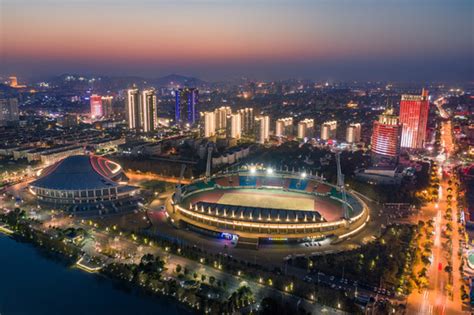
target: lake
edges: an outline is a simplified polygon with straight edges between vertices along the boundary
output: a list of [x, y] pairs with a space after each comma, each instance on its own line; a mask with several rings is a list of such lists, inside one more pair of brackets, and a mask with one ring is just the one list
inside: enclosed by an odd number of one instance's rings
[[0, 233], [0, 315], [23, 314], [46, 314], [50, 315], [59, 314], [77, 315], [88, 314], [164, 314], [168, 315], [183, 314], [190, 314], [190, 312], [172, 300], [164, 297], [153, 297], [138, 293], [128, 292], [117, 287], [112, 280], [99, 275], [89, 274], [74, 268], [70, 268], [58, 261], [49, 258], [37, 248], [30, 244], [19, 242]]

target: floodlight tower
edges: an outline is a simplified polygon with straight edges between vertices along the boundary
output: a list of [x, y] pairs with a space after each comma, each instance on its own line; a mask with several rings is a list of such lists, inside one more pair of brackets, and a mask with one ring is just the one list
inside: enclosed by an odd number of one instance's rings
[[177, 203], [181, 202], [182, 186], [182, 180], [184, 176], [184, 173], [186, 168], [186, 164], [182, 164], [181, 166], [181, 170], [179, 179], [178, 184], [176, 188], [175, 197], [176, 204]]
[[206, 167], [206, 173], [205, 175], [206, 181], [210, 179], [211, 175], [211, 160], [213, 149], [213, 147], [212, 146], [208, 146], [208, 151]]
[[344, 175], [342, 174], [340, 160], [340, 156], [341, 152], [340, 151], [336, 151], [335, 155], [336, 159], [337, 169], [337, 186], [338, 186], [342, 196], [344, 212], [344, 219], [349, 220], [350, 218], [349, 209], [347, 205], [347, 199], [344, 181]]

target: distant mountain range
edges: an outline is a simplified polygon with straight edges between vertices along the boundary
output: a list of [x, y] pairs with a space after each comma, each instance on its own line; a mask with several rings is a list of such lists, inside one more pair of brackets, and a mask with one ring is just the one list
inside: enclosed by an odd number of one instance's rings
[[[57, 86], [72, 84], [73, 85], [81, 84], [86, 85], [94, 84], [96, 86], [106, 87], [112, 89], [119, 89], [131, 86], [135, 84], [139, 87], [153, 86], [156, 87], [181, 87], [185, 86], [192, 87], [208, 86], [210, 84], [198, 78], [175, 74], [171, 74], [163, 77], [155, 78], [147, 78], [135, 76], [89, 76], [74, 74], [64, 74], [53, 78], [49, 81]], [[95, 78], [96, 80], [92, 82], [89, 80]], [[83, 81], [79, 79], [83, 77]], [[100, 78], [100, 80], [96, 79]]]

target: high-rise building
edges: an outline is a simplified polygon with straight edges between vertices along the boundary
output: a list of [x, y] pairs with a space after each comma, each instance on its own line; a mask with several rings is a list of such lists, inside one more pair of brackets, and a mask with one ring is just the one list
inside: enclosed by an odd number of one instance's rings
[[178, 125], [183, 125], [187, 124], [192, 125], [197, 122], [197, 109], [198, 97], [199, 91], [195, 88], [185, 88], [181, 89], [175, 90], [175, 123]]
[[242, 129], [242, 133], [247, 136], [253, 133], [254, 129], [254, 123], [255, 121], [253, 112], [253, 108], [243, 108], [245, 109], [240, 109], [239, 112], [241, 116]]
[[398, 159], [400, 144], [400, 135], [401, 129], [398, 117], [393, 112], [393, 108], [389, 108], [381, 115], [380, 115], [378, 120], [373, 123], [373, 131], [371, 141], [371, 148], [374, 164], [383, 164], [388, 165], [395, 164]]
[[155, 130], [157, 123], [157, 119], [156, 115], [157, 109], [157, 103], [155, 91], [152, 89], [144, 90], [141, 92], [136, 88], [132, 88], [127, 91], [127, 112], [129, 129], [133, 129], [140, 132], [150, 132]]
[[156, 113], [157, 107], [157, 103], [155, 91], [152, 89], [142, 91], [141, 96], [140, 102], [141, 120], [141, 130], [144, 132], [150, 132], [155, 130], [157, 123]]
[[255, 122], [254, 126], [255, 128], [256, 142], [262, 144], [263, 144], [269, 140], [270, 121], [270, 117], [268, 116], [259, 116], [255, 117]]
[[298, 123], [297, 136], [299, 139], [303, 139], [308, 137], [312, 137], [314, 134], [314, 119], [304, 119]]
[[417, 149], [423, 149], [426, 136], [429, 106], [428, 91], [423, 89], [421, 95], [402, 95], [400, 105], [400, 124], [402, 125], [401, 146], [402, 148]]
[[216, 129], [219, 130], [226, 130], [227, 122], [227, 116], [231, 115], [232, 113], [232, 111], [230, 107], [222, 106], [222, 107], [215, 109], [216, 125]]
[[113, 98], [112, 96], [103, 96], [101, 100], [102, 100], [102, 103], [103, 117], [108, 118], [110, 118], [113, 114], [113, 110], [112, 106]]
[[335, 121], [329, 121], [324, 123], [323, 123], [321, 127], [321, 140], [334, 140], [336, 137], [337, 126], [337, 122]]
[[101, 118], [103, 115], [102, 98], [100, 95], [94, 94], [90, 96], [90, 106], [91, 112], [90, 110], [91, 119], [93, 120]]
[[18, 99], [14, 98], [0, 98], [0, 126], [4, 126], [18, 123], [19, 119], [19, 114]]
[[215, 135], [216, 127], [216, 119], [215, 112], [213, 111], [208, 111], [206, 112], [202, 112], [200, 113], [201, 117], [202, 131], [202, 135], [207, 138], [211, 137]]
[[286, 118], [281, 118], [276, 121], [275, 130], [275, 135], [278, 137], [286, 137], [292, 135], [293, 131], [293, 119], [292, 117], [288, 117]]
[[360, 142], [361, 138], [361, 124], [359, 123], [353, 123], [349, 125], [346, 130], [346, 142], [349, 143], [356, 143]]
[[227, 138], [240, 139], [241, 137], [242, 130], [241, 117], [240, 113], [234, 113], [236, 114], [231, 114], [227, 116], [227, 123], [226, 132]]
[[131, 89], [127, 90], [127, 111], [128, 125], [129, 129], [132, 129], [139, 130], [141, 125], [140, 108], [140, 96], [139, 91], [136, 87]]

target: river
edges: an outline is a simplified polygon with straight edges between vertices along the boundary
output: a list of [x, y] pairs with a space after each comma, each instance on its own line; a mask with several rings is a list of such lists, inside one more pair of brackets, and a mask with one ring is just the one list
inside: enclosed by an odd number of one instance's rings
[[0, 233], [0, 315], [46, 314], [50, 315], [61, 314], [75, 315], [110, 314], [164, 314], [168, 315], [183, 314], [191, 313], [172, 300], [165, 298], [147, 296], [143, 294], [128, 292], [117, 287], [112, 280], [99, 275], [89, 274], [74, 268], [70, 268], [60, 262], [45, 256], [41, 251], [30, 244], [19, 242]]

